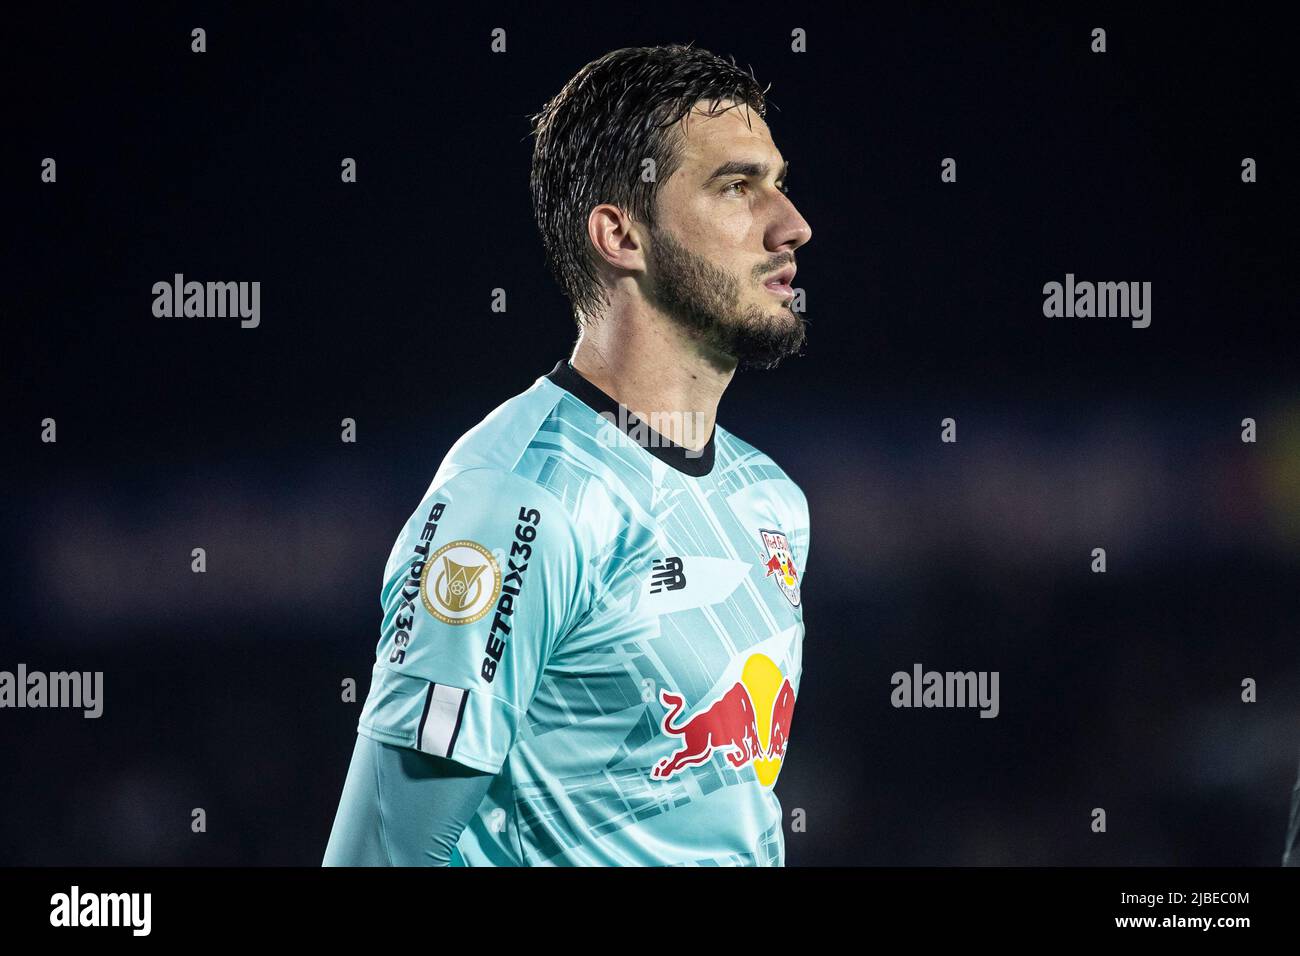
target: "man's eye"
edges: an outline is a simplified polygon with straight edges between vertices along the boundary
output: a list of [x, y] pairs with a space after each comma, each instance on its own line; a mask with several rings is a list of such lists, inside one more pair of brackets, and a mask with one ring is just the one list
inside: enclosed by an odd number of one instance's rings
[[730, 184], [725, 188], [728, 190], [732, 189], [738, 186], [744, 187], [748, 185], [745, 181], [741, 180], [742, 181], [737, 181]]
[[789, 194], [789, 189], [786, 184], [782, 183], [778, 187], [780, 191], [784, 194]]

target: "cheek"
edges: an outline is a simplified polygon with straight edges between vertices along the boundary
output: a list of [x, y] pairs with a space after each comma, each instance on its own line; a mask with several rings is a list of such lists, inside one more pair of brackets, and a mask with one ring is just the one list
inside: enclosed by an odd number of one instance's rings
[[725, 247], [746, 248], [751, 241], [753, 233], [757, 227], [755, 218], [749, 204], [733, 200], [733, 202], [703, 202], [693, 209], [690, 224], [684, 224], [682, 235], [689, 238], [693, 247], [697, 249]]
[[735, 209], [725, 209], [716, 215], [712, 225], [718, 239], [739, 248], [746, 248], [756, 227], [755, 219], [748, 205], [737, 204]]

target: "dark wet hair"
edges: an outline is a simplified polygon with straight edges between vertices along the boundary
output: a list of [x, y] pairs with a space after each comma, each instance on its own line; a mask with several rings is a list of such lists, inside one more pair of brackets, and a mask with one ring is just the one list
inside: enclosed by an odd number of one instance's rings
[[[596, 273], [596, 254], [589, 242], [586, 225], [591, 209], [606, 202], [620, 207], [633, 219], [654, 230], [658, 183], [667, 181], [680, 162], [681, 133], [677, 123], [702, 99], [714, 114], [723, 99], [746, 105], [761, 117], [766, 117], [765, 92], [753, 75], [729, 60], [692, 45], [669, 45], [615, 50], [587, 64], [531, 119], [535, 138], [530, 183], [535, 215], [551, 270], [572, 305], [579, 325], [609, 304]], [[655, 180], [645, 183], [641, 175], [645, 158], [654, 160]]]

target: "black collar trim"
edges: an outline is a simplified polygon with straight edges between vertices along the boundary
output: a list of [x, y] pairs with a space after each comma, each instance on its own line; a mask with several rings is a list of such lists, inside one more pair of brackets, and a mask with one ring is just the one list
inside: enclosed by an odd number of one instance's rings
[[636, 416], [577, 372], [567, 360], [562, 360], [544, 377], [567, 391], [599, 413], [603, 413], [626, 433], [635, 428], [652, 437], [650, 443], [637, 442], [645, 451], [679, 471], [691, 477], [705, 477], [711, 473], [715, 459], [716, 426], [712, 431], [706, 444], [698, 453], [671, 441], [641, 422]]

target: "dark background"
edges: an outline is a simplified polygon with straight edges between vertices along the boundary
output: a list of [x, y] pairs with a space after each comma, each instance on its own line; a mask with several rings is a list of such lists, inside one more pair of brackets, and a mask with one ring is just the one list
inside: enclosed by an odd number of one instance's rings
[[[807, 353], [774, 372], [739, 374], [722, 402], [720, 423], [772, 455], [807, 492], [812, 512], [802, 693], [778, 796], [807, 813], [807, 833], [786, 833], [789, 864], [1277, 865], [1299, 753], [1300, 390], [1296, 374], [1296, 93], [1292, 34], [1255, 11], [1106, 8], [886, 9], [837, 14], [751, 5], [491, 5], [49, 10], [5, 26], [3, 318], [6, 445], [2, 670], [104, 670], [105, 712], [0, 710], [0, 864], [319, 864], [340, 794], [361, 704], [340, 702], [340, 681], [355, 678], [363, 701], [378, 634], [380, 577], [392, 542], [454, 439], [568, 353], [575, 333], [531, 220], [528, 120], [583, 64], [616, 47], [690, 41], [748, 65], [770, 90], [769, 126], [792, 170], [791, 196], [815, 233], [797, 256], [811, 324]], [[1002, 714], [890, 707], [890, 675], [917, 662], [937, 670], [999, 670]], [[1070, 272], [1080, 280], [1152, 281], [1153, 323], [1042, 316], [1042, 286]], [[151, 286], [178, 271], [193, 279], [261, 281], [263, 320], [154, 318]], [[342, 157], [358, 159], [359, 183], [340, 183]], [[1095, 26], [1107, 28], [1109, 53], [1088, 52]], [[945, 416], [958, 419], [958, 444], [938, 441]], [[43, 157], [58, 160], [58, 184], [39, 182]], [[809, 53], [789, 52], [792, 28], [807, 29]], [[192, 27], [207, 29], [208, 53], [189, 52]], [[944, 156], [958, 159], [958, 183], [939, 182]], [[1244, 156], [1258, 160], [1259, 183], [1239, 181]], [[1093, 547], [1107, 548], [1108, 573], [1089, 572]], [[191, 808], [206, 808], [208, 833], [190, 833]], [[490, 53], [490, 30], [507, 29], [508, 53]], [[190, 572], [191, 548], [207, 549], [208, 573]], [[1259, 421], [1259, 443], [1240, 442], [1245, 416]], [[44, 417], [57, 419], [58, 444], [39, 441]], [[342, 418], [357, 419], [358, 443], [340, 442]], [[1107, 809], [1107, 833], [1090, 832], [1091, 808]], [[507, 289], [509, 312], [489, 311], [494, 287]], [[1240, 701], [1244, 677], [1259, 681], [1258, 703]]]

